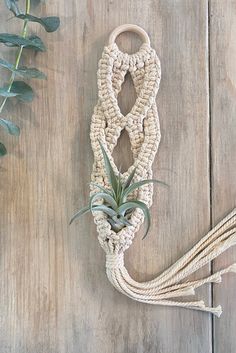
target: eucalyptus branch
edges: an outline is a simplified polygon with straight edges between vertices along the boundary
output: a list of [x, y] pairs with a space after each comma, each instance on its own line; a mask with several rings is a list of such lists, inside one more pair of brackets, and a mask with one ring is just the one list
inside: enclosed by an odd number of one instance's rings
[[[28, 36], [28, 22], [34, 22], [38, 23], [48, 32], [53, 32], [57, 30], [60, 24], [60, 20], [57, 16], [45, 17], [37, 17], [30, 14], [31, 0], [25, 0], [25, 13], [21, 12], [18, 6], [18, 0], [5, 0], [6, 5], [10, 11], [14, 14], [14, 17], [23, 20], [23, 28], [20, 35], [5, 33], [0, 33], [0, 42], [9, 47], [18, 47], [14, 64], [12, 64], [4, 59], [0, 58], [0, 66], [3, 67], [12, 73], [8, 82], [0, 88], [0, 96], [4, 97], [0, 107], [0, 114], [2, 113], [8, 99], [16, 98], [21, 101], [26, 102], [31, 102], [34, 97], [33, 89], [24, 81], [16, 79], [19, 76], [24, 79], [36, 78], [39, 79], [45, 79], [46, 75], [38, 69], [25, 67], [20, 65], [23, 49], [45, 52], [46, 48], [40, 37], [34, 35]], [[0, 117], [0, 124], [10, 135], [19, 135], [20, 131], [19, 127], [10, 120]], [[0, 156], [6, 155], [7, 151], [4, 145], [0, 141]]]
[[[14, 69], [17, 70], [19, 65], [23, 50], [24, 46], [22, 45], [21, 45], [17, 53], [14, 66]], [[13, 71], [9, 80], [9, 85], [8, 83], [7, 91], [10, 92], [16, 75], [15, 71]], [[28, 21], [29, 20], [25, 19], [23, 24], [22, 37], [25, 38], [26, 38], [27, 33]], [[26, 4], [25, 15], [29, 14], [30, 10], [30, 8], [31, 0], [26, 0]], [[0, 106], [0, 114], [1, 114], [6, 102], [7, 101], [9, 97], [7, 95], [2, 102], [2, 103]]]

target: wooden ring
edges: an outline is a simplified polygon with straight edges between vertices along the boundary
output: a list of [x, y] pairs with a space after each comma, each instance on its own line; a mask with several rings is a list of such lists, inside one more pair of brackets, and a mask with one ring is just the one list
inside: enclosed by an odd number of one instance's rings
[[136, 25], [132, 24], [125, 24], [120, 26], [119, 26], [114, 29], [111, 34], [110, 34], [108, 43], [110, 44], [114, 44], [117, 37], [122, 33], [128, 31], [137, 33], [141, 38], [143, 42], [149, 45], [150, 45], [150, 39], [148, 35], [144, 29]]

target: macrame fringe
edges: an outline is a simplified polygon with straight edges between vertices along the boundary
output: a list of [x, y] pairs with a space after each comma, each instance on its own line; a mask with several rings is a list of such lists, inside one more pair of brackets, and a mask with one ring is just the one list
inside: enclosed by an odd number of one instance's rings
[[219, 223], [187, 253], [169, 268], [160, 275], [151, 281], [139, 283], [133, 280], [129, 275], [124, 265], [124, 253], [115, 253], [106, 255], [106, 272], [109, 280], [117, 290], [126, 295], [134, 300], [145, 303], [160, 305], [175, 306], [208, 312], [220, 317], [222, 310], [220, 305], [216, 307], [207, 307], [203, 301], [181, 301], [169, 300], [173, 298], [180, 298], [193, 295], [195, 294], [195, 289], [207, 283], [220, 283], [223, 275], [229, 272], [236, 272], [236, 263], [207, 277], [193, 281], [186, 281], [187, 277], [192, 274], [217, 257], [230, 247], [236, 244], [236, 207], [230, 214]]

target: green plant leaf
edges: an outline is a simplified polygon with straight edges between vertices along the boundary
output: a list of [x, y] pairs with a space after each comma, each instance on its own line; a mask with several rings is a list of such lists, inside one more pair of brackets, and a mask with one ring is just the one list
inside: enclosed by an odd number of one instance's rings
[[143, 180], [132, 184], [125, 190], [124, 191], [123, 195], [126, 196], [132, 192], [136, 189], [146, 184], [153, 183], [158, 183], [163, 185], [168, 186], [167, 184], [158, 180], [154, 179], [146, 179], [148, 180]]
[[123, 224], [117, 224], [112, 218], [108, 218], [107, 220], [110, 224], [111, 225], [113, 230], [116, 232], [120, 231], [124, 226]]
[[3, 87], [1, 87], [0, 90], [0, 96], [10, 98], [10, 97], [14, 97], [18, 95], [17, 93], [9, 92], [8, 93], [8, 89]]
[[93, 203], [94, 202], [98, 199], [103, 199], [115, 210], [117, 207], [117, 205], [113, 197], [104, 192], [98, 192], [100, 193], [96, 193], [90, 197], [90, 200], [89, 205], [90, 209], [92, 209]]
[[131, 183], [133, 179], [137, 168], [135, 167], [131, 173], [128, 177], [123, 186], [123, 190], [127, 189]]
[[33, 49], [37, 51], [46, 51], [46, 48], [43, 42], [39, 37], [35, 35], [32, 35], [28, 37], [29, 44], [26, 46], [24, 47], [27, 49]]
[[21, 36], [13, 34], [5, 33], [0, 33], [0, 42], [5, 44], [9, 46], [21, 46], [27, 49], [33, 49], [37, 51], [46, 51], [46, 48], [44, 44], [41, 39], [37, 36], [31, 36], [27, 38], [25, 38]]
[[46, 79], [47, 77], [44, 73], [39, 70], [35, 68], [28, 68], [26, 67], [22, 66], [17, 69], [13, 71], [18, 75], [23, 77], [27, 79], [33, 78], [42, 79]]
[[87, 206], [83, 208], [74, 215], [71, 219], [69, 223], [70, 224], [77, 218], [86, 213], [90, 211], [90, 210], [89, 206]]
[[143, 202], [136, 200], [131, 200], [127, 202], [126, 202], [123, 204], [118, 208], [118, 212], [123, 215], [125, 214], [125, 212], [131, 209], [139, 208], [143, 211], [145, 218], [147, 221], [147, 227], [144, 235], [142, 239], [144, 239], [147, 235], [150, 227], [151, 221], [150, 213], [148, 208], [146, 204]]
[[11, 71], [15, 70], [14, 69], [14, 66], [10, 63], [5, 60], [0, 58], [0, 66], [1, 66], [10, 70]]
[[111, 219], [115, 220], [113, 221], [116, 222], [119, 224], [126, 225], [126, 226], [130, 226], [132, 225], [123, 215], [119, 214]]
[[16, 0], [5, 0], [5, 3], [7, 7], [13, 14], [17, 16], [18, 15], [20, 14], [20, 11]]
[[99, 184], [92, 182], [89, 183], [92, 185], [93, 185], [109, 195], [113, 194], [111, 192], [111, 190], [107, 189]]
[[99, 142], [102, 152], [104, 160], [105, 167], [107, 175], [108, 178], [111, 186], [115, 194], [116, 194], [117, 190], [118, 183], [117, 178], [113, 169], [111, 165], [110, 161], [106, 152], [103, 146], [100, 141]]
[[11, 92], [12, 92], [17, 94], [17, 99], [18, 99], [25, 102], [30, 102], [32, 101], [34, 97], [34, 93], [31, 87], [23, 81], [14, 81], [11, 88]]
[[3, 146], [5, 145], [0, 142], [0, 157], [1, 157], [7, 154], [7, 151], [5, 146]]
[[16, 75], [21, 76], [27, 79], [32, 78], [45, 79], [46, 77], [46, 75], [42, 72], [39, 70], [35, 68], [29, 68], [22, 66], [17, 68], [17, 69], [10, 63], [5, 60], [0, 58], [0, 66], [6, 68], [12, 72], [14, 72]]
[[57, 30], [60, 24], [60, 20], [59, 17], [54, 16], [46, 17], [41, 17], [41, 18], [28, 14], [20, 14], [15, 17], [22, 19], [23, 20], [27, 20], [32, 22], [36, 22], [42, 25], [47, 32], [53, 32]]
[[119, 206], [121, 202], [121, 200], [123, 187], [121, 177], [121, 173], [119, 172], [117, 179], [117, 189], [115, 197], [116, 195], [116, 201]]
[[0, 119], [0, 124], [9, 134], [19, 136], [20, 132], [20, 128], [12, 122], [8, 120], [1, 118]]
[[92, 205], [92, 209], [93, 213], [95, 211], [101, 211], [105, 213], [109, 216], [114, 217], [112, 216], [116, 216], [117, 213], [115, 211], [108, 207], [104, 205], [94, 205], [93, 207]]

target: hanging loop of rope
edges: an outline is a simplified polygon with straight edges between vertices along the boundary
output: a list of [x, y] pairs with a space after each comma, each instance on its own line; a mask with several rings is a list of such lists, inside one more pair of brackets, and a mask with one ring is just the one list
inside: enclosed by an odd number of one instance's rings
[[[109, 185], [103, 162], [102, 154], [99, 143], [100, 140], [108, 155], [113, 168], [118, 173], [112, 154], [123, 129], [127, 130], [130, 140], [134, 163], [122, 176], [124, 180], [136, 167], [134, 181], [152, 178], [152, 166], [160, 141], [161, 135], [157, 108], [155, 100], [159, 87], [161, 75], [160, 61], [155, 51], [150, 45], [149, 37], [143, 29], [134, 25], [122, 25], [114, 30], [110, 36], [109, 45], [105, 47], [99, 64], [97, 76], [98, 82], [98, 102], [95, 108], [92, 118], [90, 135], [92, 148], [94, 153], [94, 162], [92, 174], [91, 195], [95, 192], [94, 182], [108, 189]], [[236, 208], [208, 233], [189, 251], [170, 267], [151, 281], [139, 283], [130, 277], [124, 265], [124, 253], [131, 245], [134, 237], [144, 220], [142, 212], [137, 209], [132, 213], [130, 221], [132, 225], [124, 228], [117, 232], [113, 231], [110, 224], [106, 219], [106, 215], [101, 212], [94, 213], [94, 218], [97, 228], [99, 242], [106, 254], [106, 271], [108, 279], [118, 291], [137, 301], [150, 304], [175, 306], [204, 311], [220, 316], [222, 310], [220, 306], [214, 307], [207, 307], [202, 300], [187, 301], [185, 297], [194, 295], [197, 288], [208, 283], [219, 283], [223, 274], [230, 272], [236, 272], [236, 263], [204, 278], [192, 281], [186, 279], [191, 275], [221, 254], [230, 247], [236, 244]], [[118, 105], [117, 98], [127, 72], [129, 72], [133, 80], [137, 96], [136, 102], [130, 112], [125, 117], [121, 112]], [[124, 31], [133, 31], [139, 34], [144, 42], [137, 53], [129, 54], [121, 52], [115, 42], [117, 36]], [[150, 207], [152, 203], [152, 184], [141, 186], [136, 197]]]

